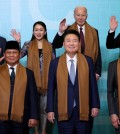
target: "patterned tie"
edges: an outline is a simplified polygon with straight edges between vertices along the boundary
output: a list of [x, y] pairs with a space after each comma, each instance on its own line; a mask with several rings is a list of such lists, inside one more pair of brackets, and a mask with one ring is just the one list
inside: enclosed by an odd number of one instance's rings
[[84, 53], [85, 45], [83, 32], [82, 29], [84, 28], [80, 28], [80, 34], [81, 46], [81, 53]]
[[75, 71], [74, 62], [73, 64], [74, 60], [73, 59], [69, 60], [71, 61], [70, 72], [70, 78], [73, 84], [74, 84], [75, 78]]
[[10, 77], [11, 81], [13, 82], [15, 78], [15, 72], [13, 67], [10, 67], [10, 68], [12, 71]]

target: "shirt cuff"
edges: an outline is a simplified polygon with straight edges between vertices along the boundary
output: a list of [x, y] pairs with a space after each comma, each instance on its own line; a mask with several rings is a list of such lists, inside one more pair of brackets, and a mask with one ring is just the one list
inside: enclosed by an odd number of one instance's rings
[[113, 30], [109, 30], [109, 33], [113, 33], [114, 31]]
[[59, 30], [58, 33], [58, 35], [61, 36], [63, 35], [63, 32], [62, 34]]
[[101, 76], [99, 74], [95, 74], [99, 77]]

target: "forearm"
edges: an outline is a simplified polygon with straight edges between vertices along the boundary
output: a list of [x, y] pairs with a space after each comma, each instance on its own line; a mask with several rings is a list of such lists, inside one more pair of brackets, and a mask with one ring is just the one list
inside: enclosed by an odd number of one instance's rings
[[54, 39], [52, 44], [53, 48], [53, 49], [60, 48], [63, 46], [63, 36], [61, 36], [57, 33]]
[[120, 46], [120, 34], [115, 38], [114, 39], [115, 33], [116, 32], [109, 33], [108, 31], [108, 35], [106, 41], [106, 47], [109, 49], [119, 48]]
[[95, 65], [95, 74], [99, 74], [97, 75], [101, 76], [102, 64], [102, 60], [101, 56], [100, 47], [99, 49], [97, 59]]

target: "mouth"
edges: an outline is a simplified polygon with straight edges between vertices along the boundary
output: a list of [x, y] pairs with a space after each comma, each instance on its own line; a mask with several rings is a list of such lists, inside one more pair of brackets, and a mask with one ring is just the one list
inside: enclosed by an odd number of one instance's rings
[[38, 38], [42, 37], [40, 36], [42, 35], [37, 35]]
[[75, 48], [72, 46], [68, 48], [73, 49]]

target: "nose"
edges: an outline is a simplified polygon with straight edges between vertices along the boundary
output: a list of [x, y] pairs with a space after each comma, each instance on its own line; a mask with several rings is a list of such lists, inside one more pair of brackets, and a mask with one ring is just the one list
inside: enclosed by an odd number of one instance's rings
[[9, 52], [9, 56], [12, 56], [10, 57], [14, 56], [14, 54], [12, 51], [10, 54]]

